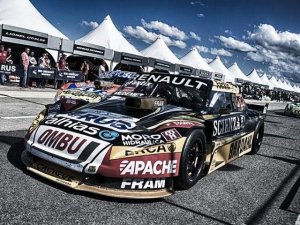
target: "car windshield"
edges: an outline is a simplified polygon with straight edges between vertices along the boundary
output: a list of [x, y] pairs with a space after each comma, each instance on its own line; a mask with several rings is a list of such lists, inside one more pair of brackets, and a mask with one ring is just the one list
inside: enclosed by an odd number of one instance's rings
[[211, 81], [203, 79], [178, 75], [154, 74], [142, 74], [132, 80], [128, 81], [124, 84], [121, 87], [114, 95], [122, 96], [127, 97], [153, 97], [162, 98], [166, 99], [167, 104], [170, 104], [182, 107], [200, 110], [204, 108], [211, 86]]

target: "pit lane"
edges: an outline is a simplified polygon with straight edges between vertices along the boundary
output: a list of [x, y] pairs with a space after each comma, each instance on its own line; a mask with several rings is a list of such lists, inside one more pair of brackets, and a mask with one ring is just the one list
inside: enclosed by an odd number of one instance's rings
[[44, 104], [52, 103], [53, 98], [24, 98], [20, 97], [6, 97], [0, 98], [0, 121], [1, 125], [0, 140], [1, 153], [0, 157], [1, 181], [0, 188], [1, 192], [0, 199], [0, 223], [7, 224], [79, 224], [83, 223], [102, 224], [237, 224], [294, 224], [300, 213], [300, 151], [299, 147], [300, 133], [300, 118], [285, 117], [280, 111], [271, 111], [266, 118], [264, 140], [260, 152], [255, 156], [247, 155], [238, 159], [217, 171], [203, 178], [192, 189], [185, 191], [178, 191], [172, 196], [163, 199], [142, 201], [124, 200], [77, 192], [53, 183], [26, 171], [20, 160], [20, 156], [22, 148], [22, 139], [25, 134], [25, 130], [30, 124], [32, 119], [25, 116], [33, 116], [42, 109]]

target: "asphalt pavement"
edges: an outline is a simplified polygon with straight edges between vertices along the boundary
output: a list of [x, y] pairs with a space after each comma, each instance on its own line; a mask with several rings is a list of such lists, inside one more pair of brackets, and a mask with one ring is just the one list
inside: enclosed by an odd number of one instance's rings
[[[34, 98], [10, 97], [4, 96], [0, 101], [0, 122], [1, 126], [0, 137], [0, 182], [0, 224], [286, 224], [293, 224], [300, 223], [300, 134], [300, 119], [283, 116], [282, 110], [269, 112], [265, 124], [265, 133], [262, 147], [257, 155], [246, 155], [201, 179], [194, 187], [185, 191], [176, 191], [174, 195], [162, 199], [152, 200], [130, 200], [110, 198], [71, 190], [46, 180], [26, 171], [20, 159], [23, 148], [23, 139], [25, 132], [33, 118], [26, 118], [34, 115], [47, 104], [52, 103], [54, 98]], [[2, 127], [6, 120], [5, 128]]]

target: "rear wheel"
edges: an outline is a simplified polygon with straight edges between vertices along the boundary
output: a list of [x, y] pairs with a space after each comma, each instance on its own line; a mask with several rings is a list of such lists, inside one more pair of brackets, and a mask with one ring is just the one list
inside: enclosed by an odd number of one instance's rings
[[259, 150], [261, 146], [263, 140], [264, 128], [264, 123], [263, 121], [259, 121], [259, 122], [254, 133], [254, 135], [252, 143], [252, 148], [250, 152], [250, 154], [256, 154]]
[[175, 180], [175, 184], [177, 188], [184, 189], [188, 189], [194, 185], [200, 179], [203, 172], [204, 166], [205, 155], [206, 145], [206, 139], [204, 134], [202, 130], [193, 130], [189, 136], [185, 144], [181, 157], [179, 172], [179, 176]]

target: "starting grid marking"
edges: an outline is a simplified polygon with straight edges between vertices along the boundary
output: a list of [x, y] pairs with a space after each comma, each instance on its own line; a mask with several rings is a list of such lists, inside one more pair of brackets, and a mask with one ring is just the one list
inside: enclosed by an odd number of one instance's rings
[[0, 119], [4, 119], [8, 120], [15, 119], [32, 119], [36, 117], [37, 116], [15, 116], [13, 117], [0, 117]]

